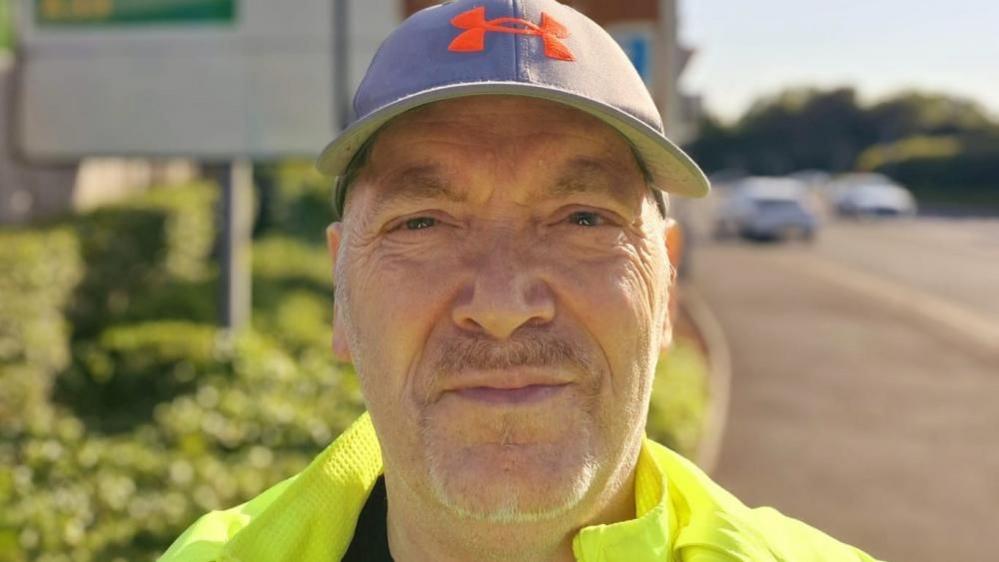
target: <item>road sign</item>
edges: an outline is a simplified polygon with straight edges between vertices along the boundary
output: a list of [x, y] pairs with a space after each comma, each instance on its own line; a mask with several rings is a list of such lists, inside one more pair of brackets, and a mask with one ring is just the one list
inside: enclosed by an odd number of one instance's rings
[[41, 26], [52, 25], [75, 26], [83, 26], [129, 24], [157, 24], [209, 22], [214, 23], [234, 21], [236, 11], [235, 0], [34, 0], [36, 23]]
[[295, 156], [314, 157], [348, 120], [347, 98], [373, 54], [379, 43], [398, 21], [397, 0], [364, 0], [345, 10], [347, 0], [118, 0], [21, 0], [24, 27], [19, 29], [20, 51], [14, 131], [22, 155], [39, 162], [71, 162], [91, 156], [187, 157], [214, 164], [208, 169], [222, 185], [221, 216], [224, 220], [219, 250], [222, 285], [222, 325], [233, 330], [245, 325], [249, 318], [249, 239], [252, 220], [252, 161]]
[[92, 156], [185, 157], [208, 161], [228, 161], [235, 157], [265, 159], [293, 156], [313, 157], [341, 128], [334, 109], [341, 103], [334, 88], [333, 12], [331, 0], [295, 0], [295, 10], [276, 0], [22, 0], [23, 26], [18, 34], [21, 47], [16, 132], [22, 154], [37, 162], [64, 162]]

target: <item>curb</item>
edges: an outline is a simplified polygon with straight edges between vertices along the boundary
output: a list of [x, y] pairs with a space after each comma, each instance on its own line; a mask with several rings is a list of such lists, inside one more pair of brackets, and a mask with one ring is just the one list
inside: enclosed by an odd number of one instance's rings
[[707, 351], [709, 366], [709, 405], [702, 436], [696, 455], [695, 463], [707, 473], [713, 472], [716, 467], [720, 453], [729, 410], [729, 402], [732, 373], [731, 368], [731, 357], [727, 340], [719, 322], [708, 304], [694, 287], [686, 285], [682, 288], [682, 304], [702, 338]]

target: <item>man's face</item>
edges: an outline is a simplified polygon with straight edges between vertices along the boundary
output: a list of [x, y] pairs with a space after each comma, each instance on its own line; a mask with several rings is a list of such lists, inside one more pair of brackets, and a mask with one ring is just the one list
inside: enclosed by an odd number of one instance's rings
[[516, 97], [483, 96], [436, 103], [400, 117], [380, 133], [364, 169], [352, 187], [344, 220], [328, 231], [337, 280], [336, 347], [349, 348], [384, 452], [386, 473], [416, 494], [467, 516], [496, 521], [536, 520], [584, 508], [599, 490], [624, 477], [634, 463], [643, 430], [654, 363], [669, 327], [666, 303], [671, 279], [663, 225], [630, 147], [613, 129], [585, 113], [549, 102]]

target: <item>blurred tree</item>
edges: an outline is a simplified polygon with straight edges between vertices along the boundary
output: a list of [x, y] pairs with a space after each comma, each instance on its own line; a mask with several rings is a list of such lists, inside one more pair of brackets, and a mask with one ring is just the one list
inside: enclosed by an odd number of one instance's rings
[[741, 169], [745, 164], [744, 159], [738, 150], [738, 139], [733, 127], [727, 126], [709, 113], [703, 113], [697, 128], [700, 137], [686, 148], [704, 169], [709, 172], [727, 169]]
[[871, 123], [857, 103], [855, 91], [850, 87], [824, 92], [813, 90], [790, 90], [770, 99], [765, 99], [753, 105], [737, 125], [745, 144], [745, 151], [750, 159], [752, 172], [775, 175], [789, 173], [798, 169], [811, 168], [840, 171], [849, 169], [862, 149], [875, 140], [875, 133]]
[[937, 94], [931, 94], [916, 92], [904, 92], [873, 106], [868, 112], [877, 127], [879, 143], [892, 142], [911, 137], [925, 135], [950, 135], [982, 132], [996, 126], [988, 117], [980, 105], [970, 100]]
[[[687, 148], [709, 173], [725, 169], [739, 169], [751, 174], [778, 175], [804, 169], [818, 169], [834, 172], [879, 168], [888, 160], [898, 160], [900, 145], [907, 156], [914, 150], [923, 158], [932, 147], [934, 159], [938, 161], [956, 157], [967, 152], [981, 152], [984, 145], [999, 137], [999, 123], [992, 121], [982, 108], [973, 101], [939, 94], [904, 92], [870, 106], [860, 104], [852, 87], [824, 90], [797, 88], [758, 100], [736, 123], [727, 126], [709, 115], [701, 122], [701, 136]], [[984, 169], [974, 177], [981, 184], [982, 174], [989, 175]], [[955, 151], [953, 137], [960, 137], [959, 149]], [[948, 155], [939, 153], [942, 146], [948, 147]]]
[[689, 147], [694, 156], [709, 169], [738, 168], [753, 174], [778, 175], [809, 168], [839, 171], [849, 170], [862, 150], [877, 140], [877, 128], [857, 102], [855, 91], [849, 87], [828, 91], [809, 89], [792, 89], [758, 101], [734, 125], [726, 127], [709, 118], [702, 123], [702, 136]]

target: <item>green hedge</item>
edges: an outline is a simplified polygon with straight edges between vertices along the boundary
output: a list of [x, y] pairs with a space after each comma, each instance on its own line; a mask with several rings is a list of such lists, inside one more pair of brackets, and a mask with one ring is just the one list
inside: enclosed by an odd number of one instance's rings
[[308, 245], [298, 240], [282, 235], [271, 235], [254, 243], [253, 258], [253, 287], [254, 327], [263, 332], [271, 334], [294, 353], [320, 353], [328, 355], [331, 338], [332, 310], [332, 273], [328, 255], [324, 247], [317, 245]]
[[[0, 233], [0, 438], [0, 561], [54, 560], [152, 560], [199, 514], [241, 502], [300, 469], [362, 411], [359, 386], [350, 367], [336, 364], [330, 354], [330, 279], [321, 228], [309, 246], [293, 235], [268, 236], [254, 245], [255, 329], [230, 340], [214, 328], [217, 274], [211, 262], [215, 189], [205, 183], [160, 190], [45, 227]], [[298, 221], [311, 205], [285, 201], [282, 207], [297, 210], [285, 220]]]
[[270, 232], [297, 239], [310, 245], [323, 245], [325, 229], [333, 219], [332, 198], [332, 182], [330, 178], [322, 176], [317, 172], [312, 161], [300, 160], [291, 160], [278, 164], [255, 166], [255, 172], [259, 189], [260, 213], [256, 233], [263, 234]]
[[217, 191], [211, 184], [195, 183], [181, 188], [155, 189], [142, 196], [71, 219], [68, 223], [78, 237], [82, 258], [87, 265], [84, 279], [78, 287], [68, 315], [73, 325], [76, 339], [92, 337], [111, 324], [148, 318], [153, 314], [167, 318], [188, 319], [195, 314], [199, 320], [212, 308], [201, 299], [179, 290], [177, 285], [202, 283], [212, 271], [209, 260], [214, 244], [214, 203]]
[[0, 438], [22, 431], [29, 418], [45, 410], [53, 378], [70, 363], [69, 326], [62, 312], [83, 272], [77, 241], [70, 231], [60, 229], [40, 232], [0, 232], [0, 390]]
[[206, 511], [235, 505], [301, 469], [363, 410], [358, 385], [352, 370], [315, 354], [296, 359], [267, 336], [248, 332], [232, 341], [220, 337], [213, 326], [170, 322], [115, 326], [90, 343], [92, 349], [78, 358], [93, 372], [71, 370], [60, 378], [84, 377], [76, 388], [61, 387], [70, 397], [55, 414], [39, 419], [17, 435], [6, 435], [0, 447], [0, 501], [5, 507], [0, 514], [0, 560], [152, 560], [195, 518]]
[[69, 230], [61, 229], [41, 232], [0, 232], [0, 298], [4, 299], [0, 311], [0, 364], [26, 363], [51, 371], [64, 367], [68, 361], [68, 326], [62, 312], [82, 275], [82, 267], [77, 240]]
[[[133, 349], [134, 356], [118, 358], [128, 366], [121, 371], [136, 381], [174, 378], [191, 383], [185, 392], [158, 402], [146, 422], [123, 434], [95, 431], [83, 420], [65, 412], [17, 439], [6, 439], [0, 447], [0, 504], [0, 561], [43, 560], [61, 561], [152, 560], [196, 517], [207, 511], [237, 504], [301, 469], [362, 410], [358, 388], [352, 372], [331, 362], [299, 363], [264, 336], [248, 333], [232, 341], [213, 337], [214, 328], [206, 326], [154, 323], [109, 331], [99, 342], [111, 355]], [[106, 401], [102, 415], [113, 418], [134, 409], [129, 400]], [[166, 369], [161, 366], [171, 358], [184, 358]]]
[[703, 435], [705, 418], [709, 401], [708, 379], [709, 367], [696, 342], [677, 337], [668, 355], [657, 364], [646, 430], [649, 437], [692, 459], [696, 459], [698, 447]]
[[175, 321], [154, 321], [140, 324], [115, 326], [106, 330], [94, 339], [79, 343], [74, 347], [74, 365], [60, 376], [55, 398], [89, 423], [88, 427], [104, 432], [117, 432], [129, 430], [149, 421], [156, 405], [196, 388], [196, 376], [214, 362], [215, 326]]

